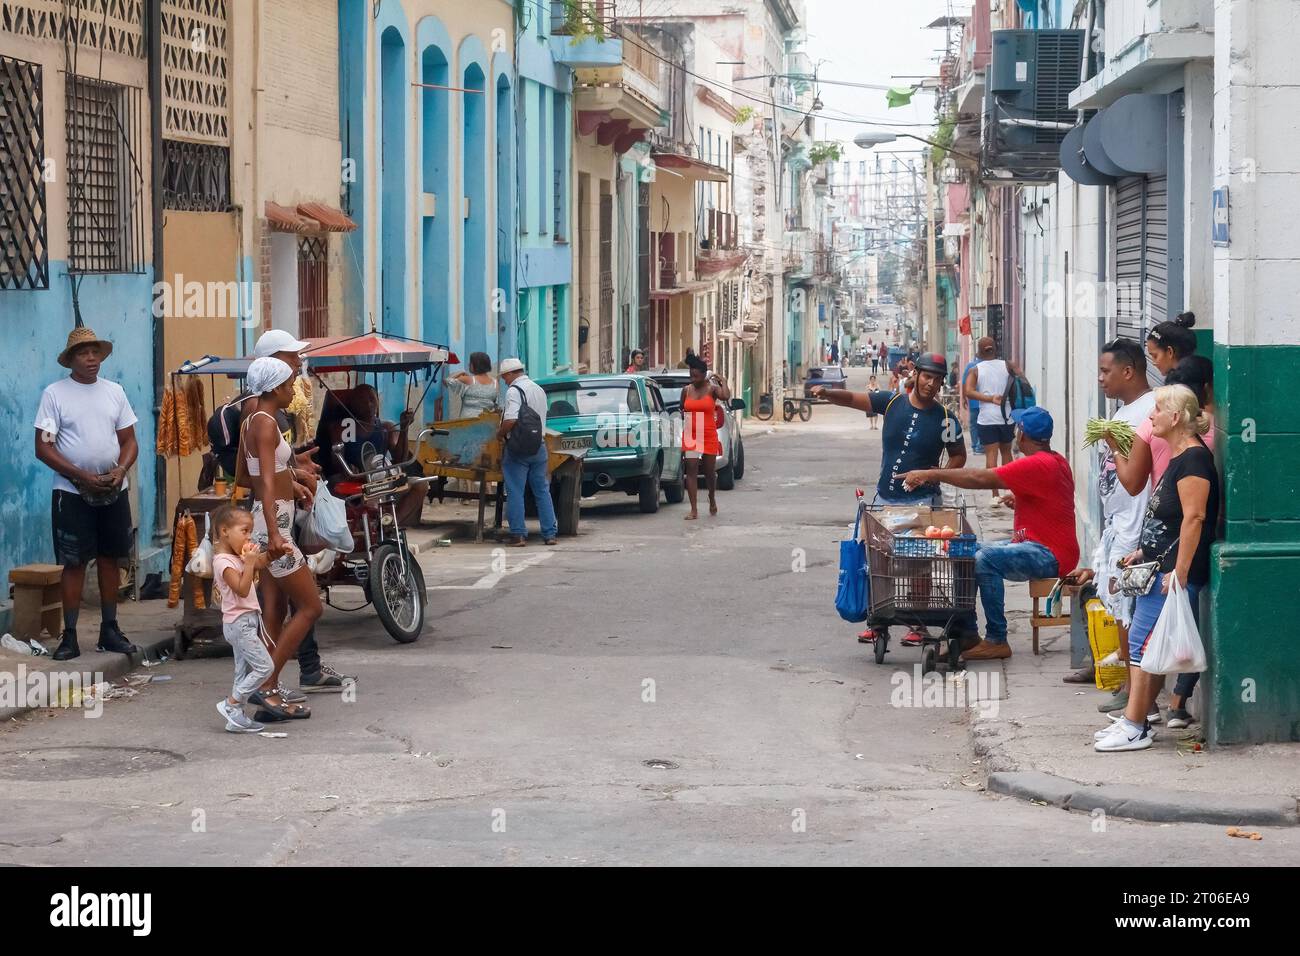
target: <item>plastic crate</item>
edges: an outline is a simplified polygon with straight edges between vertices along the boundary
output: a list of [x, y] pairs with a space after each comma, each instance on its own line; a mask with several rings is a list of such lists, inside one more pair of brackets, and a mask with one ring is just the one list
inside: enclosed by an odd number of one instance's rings
[[1100, 598], [1090, 598], [1084, 606], [1087, 621], [1088, 637], [1094, 661], [1095, 683], [1099, 689], [1114, 690], [1121, 686], [1127, 678], [1128, 667], [1126, 663], [1102, 665], [1101, 661], [1119, 650], [1119, 631], [1117, 621], [1109, 614]]

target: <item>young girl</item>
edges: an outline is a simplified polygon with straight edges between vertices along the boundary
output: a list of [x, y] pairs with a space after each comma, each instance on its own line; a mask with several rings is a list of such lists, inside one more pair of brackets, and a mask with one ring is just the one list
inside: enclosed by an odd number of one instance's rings
[[[872, 415], [868, 417], [869, 429], [879, 429], [879, 416]], [[877, 376], [873, 374], [869, 379], [869, 391], [878, 391]]]
[[231, 695], [217, 704], [217, 709], [226, 720], [226, 731], [236, 733], [257, 733], [264, 729], [264, 725], [248, 717], [244, 711], [244, 703], [272, 673], [273, 663], [261, 636], [262, 627], [260, 610], [254, 585], [255, 574], [268, 565], [268, 555], [250, 540], [253, 529], [252, 515], [244, 509], [227, 504], [217, 511], [215, 517], [217, 545], [213, 560], [213, 589], [221, 603], [224, 637], [232, 646], [235, 663], [235, 677]]

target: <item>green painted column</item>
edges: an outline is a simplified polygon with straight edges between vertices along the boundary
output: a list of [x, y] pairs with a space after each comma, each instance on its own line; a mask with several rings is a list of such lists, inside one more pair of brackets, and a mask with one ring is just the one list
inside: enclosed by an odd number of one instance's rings
[[[1300, 208], [1300, 136], [1282, 120], [1300, 114], [1300, 61], [1289, 44], [1261, 41], [1266, 37], [1291, 37], [1300, 31], [1300, 4], [1233, 0], [1217, 0], [1215, 18], [1213, 187], [1228, 199], [1227, 233], [1214, 248], [1213, 323], [1216, 414], [1216, 456], [1222, 470], [1224, 514], [1223, 538], [1214, 545], [1206, 633], [1210, 662], [1203, 704], [1207, 739], [1212, 745], [1300, 740], [1300, 654], [1294, 610], [1300, 587], [1300, 427], [1293, 387], [1300, 364], [1300, 318], [1296, 309], [1300, 251], [1294, 224]], [[1209, 203], [1211, 196], [1195, 196], [1194, 201]]]

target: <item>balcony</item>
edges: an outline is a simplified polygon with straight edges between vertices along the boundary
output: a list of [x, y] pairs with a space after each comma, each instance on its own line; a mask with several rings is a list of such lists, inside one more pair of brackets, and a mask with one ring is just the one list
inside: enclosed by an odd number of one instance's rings
[[626, 26], [618, 26], [618, 32], [628, 40], [620, 40], [620, 55], [613, 63], [590, 65], [576, 69], [573, 93], [579, 133], [586, 136], [596, 132], [600, 145], [613, 145], [620, 154], [663, 123], [663, 104], [667, 98], [663, 77], [662, 61], [656, 57], [654, 45]]
[[677, 260], [673, 259], [659, 258], [659, 289], [673, 289], [678, 287], [680, 282]]
[[615, 67], [622, 64], [624, 44], [615, 24], [613, 0], [551, 0], [550, 48], [555, 61], [573, 69]]
[[1108, 0], [1105, 9], [1104, 57], [1105, 65], [1101, 72], [1074, 90], [1069, 99], [1071, 109], [1095, 109], [1109, 105], [1125, 94], [1145, 90], [1154, 78], [1181, 68], [1185, 63], [1196, 60], [1212, 61], [1214, 54], [1214, 0]]

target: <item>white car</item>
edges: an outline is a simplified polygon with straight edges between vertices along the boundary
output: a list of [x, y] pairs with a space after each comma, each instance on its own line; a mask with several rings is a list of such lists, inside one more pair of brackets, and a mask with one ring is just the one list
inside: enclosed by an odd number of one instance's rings
[[[717, 429], [722, 452], [716, 460], [718, 488], [722, 490], [732, 490], [735, 481], [743, 479], [745, 465], [744, 450], [739, 421], [736, 412], [745, 410], [744, 400], [733, 397], [730, 408], [722, 408], [722, 403], [716, 403], [723, 413], [722, 425]], [[690, 379], [689, 369], [665, 369], [644, 373], [659, 385], [666, 408], [670, 410], [680, 409], [680, 394]]]

